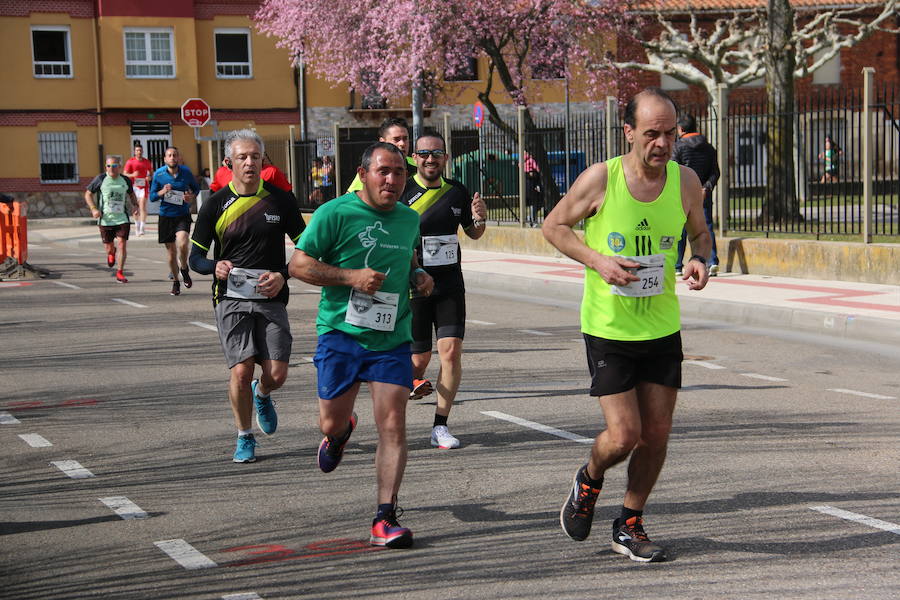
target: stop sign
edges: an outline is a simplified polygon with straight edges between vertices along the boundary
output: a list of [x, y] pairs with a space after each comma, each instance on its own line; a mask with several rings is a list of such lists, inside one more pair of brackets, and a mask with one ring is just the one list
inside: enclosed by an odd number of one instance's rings
[[210, 119], [210, 107], [205, 101], [199, 98], [189, 98], [181, 107], [181, 116], [183, 120], [188, 126], [195, 127], [202, 127], [207, 124]]

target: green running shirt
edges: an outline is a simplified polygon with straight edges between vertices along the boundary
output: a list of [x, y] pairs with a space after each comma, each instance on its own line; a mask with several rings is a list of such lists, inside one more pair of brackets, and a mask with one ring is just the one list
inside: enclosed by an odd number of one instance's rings
[[[387, 275], [376, 298], [376, 304], [381, 294], [395, 295], [396, 313], [391, 318], [391, 330], [381, 330], [347, 322], [352, 287], [344, 286], [323, 286], [316, 321], [318, 336], [336, 329], [347, 333], [366, 349], [374, 351], [390, 350], [412, 340], [409, 295], [411, 263], [419, 235], [419, 214], [399, 201], [391, 211], [380, 211], [368, 205], [353, 191], [324, 204], [317, 209], [295, 247], [312, 257], [332, 266], [348, 269], [371, 268]], [[370, 316], [379, 307], [370, 305], [360, 309]]]
[[662, 278], [636, 281], [637, 289], [650, 287], [660, 293], [637, 297], [616, 294], [614, 287], [606, 283], [596, 271], [586, 267], [583, 298], [581, 306], [581, 332], [597, 337], [621, 341], [638, 341], [662, 338], [680, 330], [680, 311], [675, 289], [674, 265], [676, 260], [677, 247], [686, 219], [681, 197], [680, 169], [677, 163], [670, 161], [666, 168], [666, 182], [660, 195], [651, 202], [639, 202], [629, 192], [625, 179], [621, 156], [607, 160], [608, 177], [604, 200], [597, 213], [586, 219], [584, 241], [590, 248], [603, 255], [625, 257], [656, 257], [660, 261]]

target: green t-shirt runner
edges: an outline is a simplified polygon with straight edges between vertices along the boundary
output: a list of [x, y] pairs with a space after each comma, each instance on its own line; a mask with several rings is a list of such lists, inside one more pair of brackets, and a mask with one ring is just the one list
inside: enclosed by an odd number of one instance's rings
[[105, 226], [115, 226], [130, 223], [129, 215], [133, 209], [129, 197], [133, 190], [131, 181], [124, 175], [113, 177], [108, 176], [104, 173], [97, 176], [92, 180], [87, 189], [96, 197], [97, 207], [101, 214], [98, 225]]
[[337, 329], [351, 336], [364, 348], [371, 351], [386, 351], [411, 341], [411, 316], [408, 296], [412, 258], [419, 236], [419, 214], [399, 202], [391, 211], [380, 211], [368, 205], [353, 191], [331, 201], [318, 208], [296, 246], [306, 254], [327, 264], [344, 269], [373, 269], [387, 275], [380, 290], [370, 297], [347, 286], [323, 286], [316, 323], [318, 336]]

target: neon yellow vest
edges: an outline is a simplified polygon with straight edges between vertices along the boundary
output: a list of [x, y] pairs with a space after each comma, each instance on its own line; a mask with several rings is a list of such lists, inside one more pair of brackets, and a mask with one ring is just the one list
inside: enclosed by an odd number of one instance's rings
[[639, 298], [616, 295], [611, 292], [611, 288], [594, 269], [586, 268], [583, 300], [581, 306], [581, 332], [597, 337], [623, 341], [653, 340], [670, 335], [680, 330], [680, 311], [675, 289], [674, 265], [676, 261], [677, 245], [686, 220], [681, 198], [679, 165], [671, 160], [667, 165], [665, 185], [660, 195], [651, 202], [642, 202], [634, 199], [627, 188], [621, 157], [615, 157], [606, 162], [608, 171], [607, 186], [602, 204], [597, 213], [585, 220], [585, 243], [600, 254], [625, 257], [663, 254], [665, 258], [663, 294]]

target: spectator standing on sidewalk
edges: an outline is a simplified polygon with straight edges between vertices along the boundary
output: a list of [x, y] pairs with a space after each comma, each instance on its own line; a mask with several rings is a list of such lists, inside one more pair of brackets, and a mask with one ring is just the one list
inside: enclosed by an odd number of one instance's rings
[[[678, 130], [679, 138], [675, 144], [673, 156], [673, 160], [682, 165], [687, 166], [695, 171], [700, 179], [704, 191], [703, 210], [706, 223], [710, 236], [712, 248], [709, 260], [709, 276], [716, 276], [719, 271], [719, 265], [714, 230], [712, 210], [712, 192], [716, 185], [720, 176], [720, 171], [717, 159], [717, 152], [704, 136], [697, 131], [697, 125], [695, 117], [689, 114], [683, 114], [678, 121]], [[682, 275], [683, 259], [686, 247], [687, 231], [683, 230], [678, 246], [678, 251], [676, 265], [676, 275]]]

